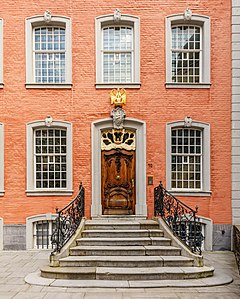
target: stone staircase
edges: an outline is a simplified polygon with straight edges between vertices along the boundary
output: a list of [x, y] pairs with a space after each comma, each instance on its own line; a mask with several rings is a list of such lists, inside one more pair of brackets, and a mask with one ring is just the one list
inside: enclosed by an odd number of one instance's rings
[[159, 223], [153, 220], [139, 219], [117, 218], [106, 218], [96, 220], [86, 220], [80, 235], [75, 241], [76, 246], [70, 247], [68, 251], [69, 255], [64, 257], [59, 256], [58, 267], [46, 266], [41, 269], [41, 276], [45, 278], [85, 280], [162, 280], [191, 279], [208, 277], [213, 275], [214, 268], [204, 266], [200, 267], [196, 265], [194, 258], [182, 256], [182, 249], [171, 245], [172, 239], [164, 237], [164, 233], [159, 227]]

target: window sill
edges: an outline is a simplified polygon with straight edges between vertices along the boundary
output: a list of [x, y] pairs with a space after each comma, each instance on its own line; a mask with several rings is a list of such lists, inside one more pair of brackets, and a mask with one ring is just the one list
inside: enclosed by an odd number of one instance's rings
[[2, 83], [0, 83], [0, 89], [4, 87], [4, 84]]
[[139, 89], [141, 87], [141, 83], [97, 83], [95, 85], [97, 90], [98, 89], [105, 89], [110, 88], [108, 89], [112, 88], [110, 89], [117, 88], [126, 88]]
[[177, 196], [191, 196], [195, 197], [200, 196], [206, 196], [208, 197], [212, 195], [212, 192], [210, 191], [191, 191], [183, 190], [185, 191], [175, 190], [168, 190], [172, 195]]
[[64, 84], [60, 83], [58, 84], [42, 83], [43, 84], [35, 83], [26, 83], [25, 85], [27, 89], [70, 89], [72, 88], [72, 84], [70, 83], [62, 83]]
[[209, 89], [211, 87], [211, 83], [194, 83], [196, 84], [192, 83], [175, 83], [169, 82], [171, 83], [165, 83], [165, 87], [168, 88], [184, 88], [201, 89]]
[[73, 190], [41, 190], [26, 190], [26, 195], [29, 196], [72, 196], [73, 192]]
[[3, 197], [5, 195], [5, 191], [0, 191], [0, 197]]

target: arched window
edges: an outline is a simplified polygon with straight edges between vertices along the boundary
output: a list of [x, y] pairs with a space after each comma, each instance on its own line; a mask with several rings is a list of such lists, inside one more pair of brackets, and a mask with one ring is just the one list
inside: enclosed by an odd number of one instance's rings
[[30, 195], [72, 195], [72, 185], [71, 146], [72, 139], [71, 134], [71, 124], [66, 122], [52, 121], [50, 125], [45, 121], [39, 121], [27, 124], [27, 194]]
[[210, 88], [210, 19], [209, 17], [192, 14], [188, 19], [184, 19], [184, 14], [180, 14], [166, 17], [166, 87], [189, 88]]
[[59, 16], [50, 16], [47, 21], [44, 16], [39, 16], [31, 17], [26, 19], [26, 88], [44, 88], [48, 87], [65, 88], [71, 87], [71, 43], [71, 22], [70, 18]]
[[167, 124], [167, 189], [172, 192], [197, 194], [208, 193], [210, 192], [210, 128], [209, 124], [195, 121], [192, 121], [190, 125], [183, 121], [172, 122]]
[[96, 88], [104, 88], [120, 87], [136, 88], [140, 87], [140, 35], [139, 18], [134, 16], [120, 14], [117, 20], [114, 15], [101, 16], [96, 18]]
[[51, 241], [51, 237], [56, 227], [55, 220], [57, 216], [58, 215], [54, 214], [48, 213], [50, 214], [44, 214], [31, 216], [26, 219], [26, 248], [27, 250], [36, 249], [53, 249], [53, 247]]

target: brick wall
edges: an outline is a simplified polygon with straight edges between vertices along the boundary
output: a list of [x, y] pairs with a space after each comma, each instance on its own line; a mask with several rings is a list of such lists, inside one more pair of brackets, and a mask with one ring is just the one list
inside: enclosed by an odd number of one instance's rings
[[[22, 1], [1, 0], [0, 15], [4, 20], [4, 88], [0, 90], [0, 122], [5, 123], [5, 196], [0, 199], [0, 215], [6, 224], [23, 224], [28, 216], [45, 213], [54, 212], [56, 207], [62, 207], [69, 202], [71, 197], [27, 197], [25, 193], [26, 185], [26, 123], [36, 120], [43, 120], [49, 114], [56, 120], [64, 120], [73, 123], [73, 184], [75, 192], [81, 180], [86, 188], [86, 215], [90, 217], [91, 195], [91, 123], [95, 120], [108, 117], [111, 109], [109, 98], [109, 89], [95, 90], [95, 33], [94, 17], [111, 13], [118, 7], [124, 13], [139, 16], [141, 23], [141, 89], [127, 90], [128, 99], [125, 108], [127, 116], [147, 121], [147, 175], [154, 175], [154, 187], [161, 179], [165, 185], [166, 169], [166, 147], [165, 132], [166, 122], [184, 119], [187, 115], [196, 120], [211, 123], [211, 187], [212, 195], [208, 197], [182, 198], [186, 203], [199, 206], [199, 214], [212, 218], [215, 223], [231, 224], [231, 71], [231, 29], [230, 18], [231, 12], [230, 1], [185, 1], [181, 0], [129, 1], [98, 1], [90, 0], [82, 2], [72, 1], [28, 1], [27, 5]], [[55, 15], [69, 16], [72, 20], [72, 34], [73, 88], [69, 90], [39, 89], [25, 89], [25, 48], [24, 21], [26, 17], [42, 14], [47, 8]], [[212, 85], [210, 89], [165, 89], [165, 16], [182, 12], [190, 5], [193, 13], [211, 16], [211, 81]], [[147, 186], [147, 199], [149, 216], [153, 215], [153, 186]]]

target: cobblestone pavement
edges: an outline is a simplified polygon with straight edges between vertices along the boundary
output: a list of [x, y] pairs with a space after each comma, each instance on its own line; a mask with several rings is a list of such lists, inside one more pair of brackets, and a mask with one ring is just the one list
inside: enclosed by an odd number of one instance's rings
[[25, 251], [0, 251], [0, 299], [38, 299], [42, 298], [47, 299], [121, 299], [152, 299], [165, 298], [169, 299], [173, 298], [190, 299], [200, 298], [209, 299], [240, 299], [240, 278], [235, 261], [235, 258], [232, 252], [212, 252], [205, 253], [205, 258], [207, 262], [223, 273], [231, 276], [234, 280], [232, 284], [216, 287], [182, 288], [145, 288], [140, 289], [96, 288], [66, 288], [56, 287], [36, 286], [25, 283], [24, 278], [27, 274], [38, 271], [41, 266], [48, 263], [49, 252]]

